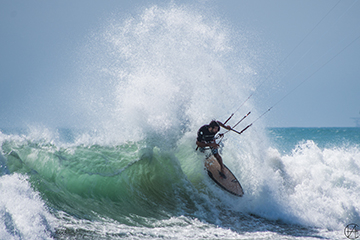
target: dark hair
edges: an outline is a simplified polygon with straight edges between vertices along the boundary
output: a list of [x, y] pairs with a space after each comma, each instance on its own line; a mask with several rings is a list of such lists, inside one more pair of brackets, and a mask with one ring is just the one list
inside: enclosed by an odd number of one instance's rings
[[209, 126], [213, 128], [216, 127], [218, 127], [220, 130], [220, 126], [217, 121], [214, 120], [210, 122]]

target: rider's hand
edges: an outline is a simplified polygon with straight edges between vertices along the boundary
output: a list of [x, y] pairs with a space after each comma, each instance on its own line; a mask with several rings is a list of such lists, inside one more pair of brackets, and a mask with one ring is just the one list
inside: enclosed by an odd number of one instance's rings
[[214, 148], [218, 148], [220, 146], [216, 143], [210, 143], [209, 146]]

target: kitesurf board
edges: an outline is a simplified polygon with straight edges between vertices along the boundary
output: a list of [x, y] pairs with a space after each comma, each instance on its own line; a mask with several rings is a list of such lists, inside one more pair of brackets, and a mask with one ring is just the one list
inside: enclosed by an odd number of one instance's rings
[[220, 173], [220, 165], [216, 159], [213, 155], [210, 155], [205, 161], [205, 166], [208, 172], [209, 177], [216, 183], [221, 187], [230, 193], [240, 197], [242, 197], [244, 193], [242, 188], [239, 182], [230, 170], [224, 165], [224, 173], [226, 177], [226, 178], [221, 177], [219, 171]]

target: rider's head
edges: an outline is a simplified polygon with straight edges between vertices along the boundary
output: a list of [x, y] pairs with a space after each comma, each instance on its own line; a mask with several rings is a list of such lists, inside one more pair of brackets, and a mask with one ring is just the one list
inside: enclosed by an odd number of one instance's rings
[[209, 125], [211, 129], [209, 130], [212, 131], [213, 133], [217, 133], [220, 129], [220, 126], [217, 121], [213, 120], [214, 121], [211, 121]]

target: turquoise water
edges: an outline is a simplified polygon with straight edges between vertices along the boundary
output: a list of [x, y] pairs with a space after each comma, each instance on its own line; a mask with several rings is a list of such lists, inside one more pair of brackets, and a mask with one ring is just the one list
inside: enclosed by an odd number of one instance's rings
[[232, 169], [243, 185], [246, 196], [239, 198], [225, 192], [214, 184], [207, 175], [203, 167], [203, 154], [194, 151], [194, 139], [185, 136], [177, 142], [176, 147], [162, 148], [163, 142], [149, 146], [146, 141], [132, 142], [111, 146], [107, 145], [77, 143], [77, 136], [62, 136], [70, 142], [58, 142], [43, 138], [33, 139], [30, 135], [0, 134], [2, 152], [0, 185], [1, 197], [0, 239], [102, 239], [139, 238], [154, 239], [165, 238], [176, 239], [191, 238], [195, 239], [212, 238], [239, 239], [285, 239], [301, 237], [305, 239], [319, 238], [343, 239], [343, 229], [348, 223], [359, 222], [360, 152], [359, 128], [277, 128], [266, 130], [268, 145], [263, 154], [229, 152], [228, 140], [222, 150], [225, 163]]
[[288, 153], [294, 148], [298, 143], [303, 142], [310, 140], [316, 142], [317, 146], [324, 148], [350, 147], [355, 145], [360, 142], [360, 128], [270, 128], [269, 131], [269, 136], [272, 138], [274, 146], [281, 151]]

